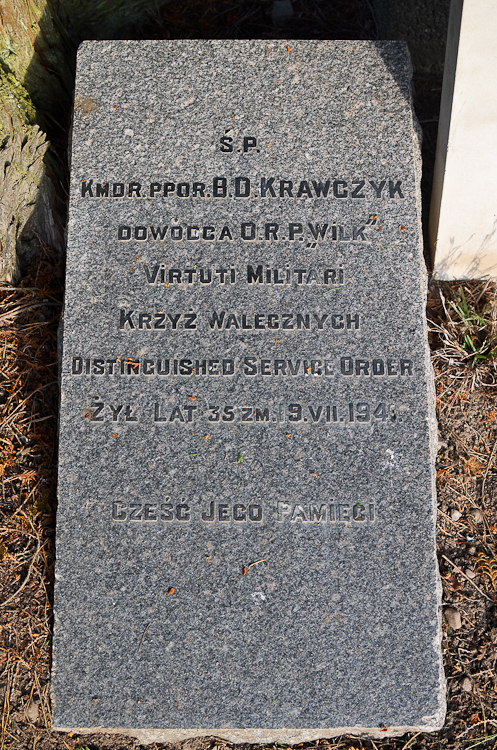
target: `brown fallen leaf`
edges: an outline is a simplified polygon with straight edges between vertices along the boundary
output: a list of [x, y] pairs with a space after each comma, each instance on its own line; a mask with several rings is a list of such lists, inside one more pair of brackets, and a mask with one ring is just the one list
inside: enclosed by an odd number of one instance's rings
[[454, 573], [449, 577], [449, 581], [451, 585], [454, 590], [458, 590], [462, 587]]

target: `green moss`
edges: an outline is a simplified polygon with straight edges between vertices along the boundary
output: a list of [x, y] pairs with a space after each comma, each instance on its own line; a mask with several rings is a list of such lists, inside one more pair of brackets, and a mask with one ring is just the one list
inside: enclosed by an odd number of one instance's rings
[[0, 101], [11, 117], [18, 119], [26, 126], [34, 125], [36, 122], [36, 110], [24, 86], [18, 81], [13, 73], [1, 59], [0, 61]]

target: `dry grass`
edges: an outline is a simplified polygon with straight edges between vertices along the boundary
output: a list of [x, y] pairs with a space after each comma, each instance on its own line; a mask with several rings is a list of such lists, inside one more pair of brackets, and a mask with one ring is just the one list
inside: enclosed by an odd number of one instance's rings
[[2, 483], [0, 503], [0, 698], [3, 704], [0, 750], [20, 741], [12, 724], [13, 715], [27, 710], [26, 726], [50, 727], [50, 707], [48, 697], [51, 631], [50, 591], [53, 572], [54, 546], [54, 512], [56, 477], [56, 425], [58, 396], [57, 345], [57, 326], [61, 308], [61, 286], [53, 265], [43, 261], [32, 277], [24, 280], [25, 287], [0, 287], [0, 342], [2, 354], [0, 373], [0, 475]]
[[497, 471], [495, 465], [497, 446], [497, 359], [496, 284], [470, 281], [466, 283], [432, 283], [428, 301], [428, 313], [435, 374], [440, 438], [437, 465], [437, 479], [439, 512], [437, 534], [445, 604], [457, 609], [461, 617], [461, 628], [455, 630], [445, 627], [444, 652], [446, 674], [448, 681], [448, 714], [446, 735], [450, 737], [449, 747], [496, 747], [497, 727], [497, 620], [495, 606], [497, 602]]
[[475, 387], [492, 388], [497, 386], [497, 293], [496, 284], [491, 282], [447, 283], [433, 281], [428, 306], [429, 323], [433, 353], [433, 360], [438, 382], [441, 377], [448, 382], [448, 388], [453, 397], [449, 400], [445, 399], [442, 407], [451, 409], [461, 393], [468, 389], [474, 391]]

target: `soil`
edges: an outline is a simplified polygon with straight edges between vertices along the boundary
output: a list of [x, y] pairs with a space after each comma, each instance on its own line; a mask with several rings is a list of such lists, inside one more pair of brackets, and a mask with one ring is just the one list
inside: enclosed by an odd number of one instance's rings
[[[438, 512], [437, 543], [444, 594], [444, 632], [443, 649], [448, 690], [446, 724], [439, 733], [422, 733], [374, 742], [345, 737], [305, 744], [299, 747], [395, 750], [495, 748], [497, 744], [497, 590], [497, 373], [492, 346], [496, 315], [486, 317], [486, 330], [480, 326], [486, 309], [495, 309], [496, 285], [465, 281], [463, 298], [457, 284], [430, 283], [427, 311], [431, 330], [439, 425], [439, 449], [437, 461]], [[0, 370], [0, 448], [2, 452], [0, 508], [0, 700], [2, 707], [0, 750], [83, 750], [139, 748], [139, 742], [122, 736], [65, 734], [51, 730], [49, 691], [55, 537], [58, 382], [57, 327], [62, 307], [64, 268], [53, 252], [40, 241], [40, 256], [16, 287], [0, 286], [0, 340], [3, 354]], [[223, 0], [180, 0], [165, 7], [136, 38], [377, 38], [376, 25], [368, 0], [293, 0], [294, 16], [288, 23], [275, 27], [270, 16], [271, 2]], [[424, 132], [423, 206], [426, 217], [434, 158], [441, 80], [419, 77], [415, 77], [415, 107]], [[468, 340], [468, 321], [455, 314], [450, 302], [464, 299], [473, 324], [469, 337], [483, 357], [475, 357]], [[216, 737], [180, 743], [186, 750], [223, 749], [227, 744]]]

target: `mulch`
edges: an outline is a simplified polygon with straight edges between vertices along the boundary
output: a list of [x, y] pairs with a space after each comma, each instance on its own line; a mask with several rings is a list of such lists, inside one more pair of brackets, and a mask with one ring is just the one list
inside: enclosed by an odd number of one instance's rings
[[[497, 747], [497, 423], [496, 292], [495, 285], [481, 282], [430, 283], [427, 308], [436, 385], [440, 443], [437, 461], [438, 516], [437, 541], [445, 609], [443, 650], [448, 692], [446, 723], [442, 731], [374, 741], [345, 737], [299, 745], [305, 748], [355, 748], [359, 750], [484, 749]], [[2, 488], [0, 498], [0, 700], [2, 707], [0, 750], [83, 750], [139, 748], [139, 742], [122, 736], [65, 734], [51, 730], [49, 685], [50, 671], [57, 469], [58, 345], [57, 332], [62, 308], [64, 264], [40, 241], [39, 256], [16, 286], [0, 286], [0, 439]], [[138, 33], [136, 38], [377, 38], [376, 23], [368, 0], [293, 0], [294, 17], [280, 26], [271, 20], [271, 3], [258, 0], [184, 0], [167, 5]], [[430, 174], [433, 168], [441, 81], [434, 78], [416, 78], [415, 106], [424, 131], [424, 206], [429, 204]], [[164, 746], [192, 750], [220, 750], [229, 746], [217, 737]]]

